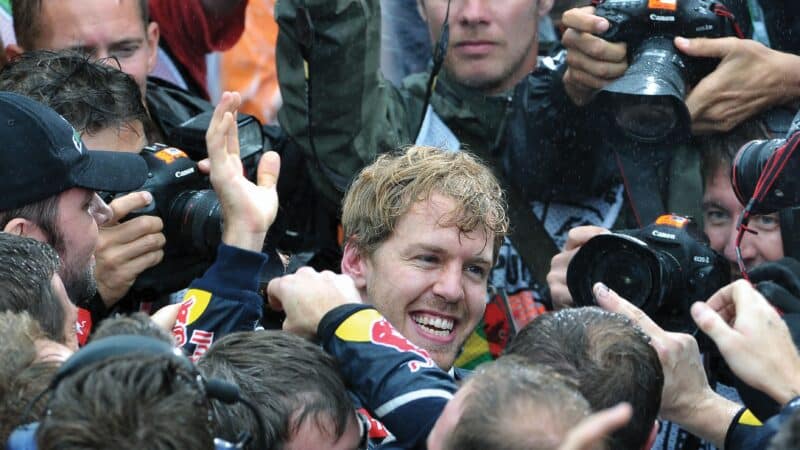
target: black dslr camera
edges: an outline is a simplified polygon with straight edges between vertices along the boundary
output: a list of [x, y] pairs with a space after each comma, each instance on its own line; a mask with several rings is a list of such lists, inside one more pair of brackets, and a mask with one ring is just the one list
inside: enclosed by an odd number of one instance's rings
[[614, 123], [629, 137], [641, 142], [654, 143], [669, 137], [681, 140], [690, 136], [690, 116], [684, 100], [687, 89], [713, 70], [718, 61], [706, 59], [691, 58], [680, 53], [672, 44], [675, 36], [713, 38], [738, 35], [742, 37], [732, 14], [720, 2], [709, 0], [594, 0], [595, 14], [608, 20], [611, 26], [602, 37], [610, 42], [624, 42], [628, 45], [630, 66], [624, 75], [601, 90], [597, 97], [599, 107], [610, 123]]
[[602, 282], [643, 311], [663, 328], [668, 330], [693, 333], [696, 329], [689, 313], [690, 305], [696, 301], [703, 301], [730, 281], [730, 267], [726, 260], [709, 247], [705, 242], [699, 242], [696, 224], [689, 218], [673, 215], [663, 215], [653, 224], [638, 230], [623, 230], [596, 236], [583, 245], [570, 262], [567, 274], [567, 285], [576, 305], [587, 306], [596, 304], [592, 292], [592, 285], [597, 282]]
[[139, 294], [154, 295], [176, 291], [187, 286], [192, 279], [200, 275], [212, 262], [221, 239], [222, 229], [221, 207], [216, 194], [211, 188], [208, 178], [199, 172], [197, 165], [184, 151], [161, 144], [144, 147], [140, 154], [148, 165], [148, 178], [139, 191], [149, 191], [154, 199], [147, 207], [131, 212], [124, 220], [144, 215], [158, 216], [163, 220], [166, 243], [162, 262], [140, 274], [131, 290]]
[[[750, 141], [739, 149], [732, 164], [731, 183], [738, 199], [743, 206], [747, 206], [751, 201], [750, 214], [766, 214], [787, 208], [800, 207], [800, 179], [797, 175], [800, 168], [800, 112], [797, 112], [784, 139], [759, 140]], [[752, 201], [753, 197], [758, 197], [758, 201]]]

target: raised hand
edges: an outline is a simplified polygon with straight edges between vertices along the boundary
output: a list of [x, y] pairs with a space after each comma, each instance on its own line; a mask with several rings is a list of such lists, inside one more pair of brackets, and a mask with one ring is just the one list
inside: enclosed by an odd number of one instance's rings
[[238, 93], [224, 92], [215, 110], [206, 135], [206, 140], [209, 158], [199, 163], [200, 169], [209, 173], [212, 185], [219, 198], [222, 208], [224, 225], [222, 240], [225, 244], [255, 251], [261, 251], [267, 231], [276, 218], [278, 207], [277, 184], [280, 168], [280, 158], [276, 152], [267, 152], [262, 157], [257, 170], [257, 184], [252, 183], [244, 175], [240, 154], [236, 115], [242, 99]]

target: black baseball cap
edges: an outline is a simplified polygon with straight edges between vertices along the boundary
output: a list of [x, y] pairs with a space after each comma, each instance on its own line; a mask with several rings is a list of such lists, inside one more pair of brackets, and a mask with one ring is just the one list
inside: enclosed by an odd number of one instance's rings
[[137, 154], [117, 152], [88, 150], [73, 127], [60, 115], [48, 107], [24, 96], [8, 92], [0, 92], [0, 211], [12, 209], [45, 199], [75, 187], [79, 187], [94, 191], [125, 192], [136, 190], [143, 185], [148, 173], [146, 162]]

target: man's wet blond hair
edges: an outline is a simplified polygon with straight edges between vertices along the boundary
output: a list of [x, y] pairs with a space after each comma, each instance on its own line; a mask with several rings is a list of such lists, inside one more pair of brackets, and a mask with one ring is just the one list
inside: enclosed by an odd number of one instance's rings
[[490, 170], [474, 156], [464, 151], [454, 152], [433, 147], [413, 146], [399, 153], [382, 155], [373, 163], [363, 169], [347, 191], [343, 203], [342, 221], [345, 239], [366, 255], [371, 255], [382, 242], [389, 238], [399, 220], [415, 203], [428, 200], [433, 194], [439, 194], [454, 200], [456, 207], [444, 217], [441, 226], [455, 226], [464, 234], [482, 229], [489, 239], [493, 239], [493, 258], [496, 258], [501, 243], [508, 230], [508, 221], [504, 196], [497, 180]]

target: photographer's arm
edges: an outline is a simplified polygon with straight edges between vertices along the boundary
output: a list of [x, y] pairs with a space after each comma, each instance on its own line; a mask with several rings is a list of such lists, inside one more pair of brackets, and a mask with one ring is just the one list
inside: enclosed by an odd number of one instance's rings
[[716, 39], [690, 39], [676, 38], [674, 44], [681, 51], [689, 56], [721, 59], [717, 68], [698, 83], [687, 97], [686, 102], [692, 117], [693, 133], [726, 132], [745, 120], [771, 107], [796, 102], [800, 97], [800, 56], [773, 50], [753, 40], [729, 37]]
[[98, 292], [106, 307], [109, 308], [118, 302], [129, 290], [139, 275], [145, 270], [158, 264], [163, 258], [163, 250], [166, 240], [162, 232], [164, 222], [157, 216], [140, 216], [122, 223], [118, 222], [132, 211], [145, 207], [152, 201], [152, 196], [146, 192], [135, 192], [113, 200], [109, 205], [113, 212], [112, 220], [100, 227], [99, 240], [95, 252], [96, 264], [95, 268]]
[[697, 342], [690, 334], [666, 332], [656, 324], [643, 312], [601, 283], [597, 283], [594, 288], [594, 294], [599, 305], [606, 310], [624, 315], [630, 319], [644, 331], [651, 339], [651, 344], [655, 349], [661, 362], [664, 375], [664, 384], [659, 415], [663, 419], [678, 423], [689, 431], [713, 443], [717, 448], [723, 448], [728, 430], [737, 413], [742, 410], [742, 406], [724, 398], [718, 394], [710, 387], [702, 364]]
[[318, 337], [324, 349], [338, 360], [341, 373], [355, 394], [359, 396], [373, 417], [378, 418], [392, 433], [396, 439], [391, 448], [424, 448], [424, 442], [445, 405], [456, 389], [455, 382], [450, 375], [438, 368], [426, 352], [405, 339], [395, 328], [372, 307], [361, 304], [361, 297], [350, 277], [326, 272], [319, 273], [310, 268], [301, 268], [296, 273], [272, 280], [268, 286], [269, 302], [274, 309], [282, 310], [287, 314], [282, 329], [307, 338]]
[[569, 231], [567, 241], [563, 250], [552, 258], [550, 270], [547, 275], [547, 281], [553, 306], [555, 310], [572, 307], [574, 303], [568, 288], [566, 280], [568, 267], [572, 258], [583, 245], [594, 236], [609, 232], [607, 229], [594, 226], [583, 226], [573, 228]]
[[[379, 69], [381, 8], [378, 0], [282, 0], [276, 3], [275, 14], [279, 27], [276, 55], [280, 89], [284, 104], [279, 112], [279, 122], [311, 162], [317, 160], [338, 178], [349, 180], [378, 154], [414, 142], [413, 131], [404, 130], [405, 111], [397, 89], [383, 78]], [[328, 174], [317, 171], [315, 164], [309, 164], [313, 174], [312, 179], [330, 199], [340, 200], [341, 192], [337, 193]], [[308, 10], [315, 35], [306, 37], [298, 34], [298, 28], [304, 28], [305, 16], [297, 10], [302, 7]], [[312, 127], [308, 122], [306, 73], [309, 77]], [[304, 59], [304, 42], [311, 42], [306, 59]]]
[[238, 129], [234, 117], [241, 101], [237, 93], [225, 92], [215, 110], [206, 137], [209, 158], [197, 164], [202, 171], [210, 172], [211, 182], [219, 198], [223, 217], [223, 236], [214, 263], [202, 277], [193, 282], [184, 298], [173, 333], [178, 343], [196, 359], [202, 355], [215, 339], [235, 331], [253, 330], [262, 316], [263, 300], [258, 292], [260, 272], [268, 257], [261, 252], [266, 234], [277, 214], [278, 202], [276, 186], [281, 161], [276, 153], [270, 152], [263, 155], [258, 167], [256, 185], [245, 178], [239, 154]]
[[595, 7], [572, 8], [562, 15], [562, 24], [567, 28], [562, 37], [562, 43], [567, 50], [567, 63], [568, 67], [563, 78], [565, 90], [574, 103], [580, 106], [590, 102], [595, 92], [617, 78], [623, 75], [627, 69], [627, 49], [625, 43], [611, 43], [597, 36], [608, 30], [609, 22], [603, 18], [594, 15]]

